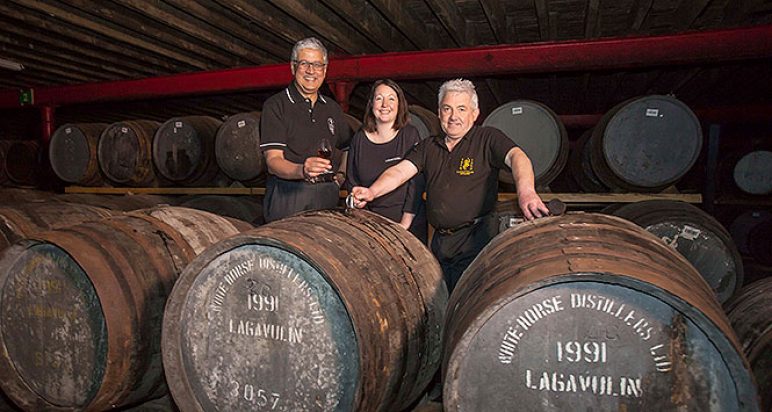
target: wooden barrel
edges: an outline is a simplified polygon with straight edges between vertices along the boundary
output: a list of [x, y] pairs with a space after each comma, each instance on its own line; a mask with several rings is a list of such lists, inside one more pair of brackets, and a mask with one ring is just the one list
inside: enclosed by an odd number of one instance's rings
[[616, 217], [589, 213], [576, 213], [524, 223], [494, 238], [464, 273], [451, 297], [445, 331], [443, 402], [446, 411], [676, 411], [758, 411], [757, 397], [750, 371], [735, 334], [709, 286], [684, 258], [637, 225]]
[[703, 137], [699, 121], [692, 111], [682, 102], [670, 96], [651, 95], [632, 99], [621, 103], [604, 115], [599, 123], [594, 129], [591, 141], [591, 160], [595, 173], [601, 182], [609, 188], [636, 192], [658, 192], [674, 183], [690, 170], [697, 160], [702, 146]]
[[259, 126], [261, 112], [249, 112], [241, 113], [228, 117], [222, 124], [217, 131], [215, 142], [215, 155], [217, 163], [222, 171], [230, 178], [248, 184], [258, 184], [265, 181], [266, 166], [263, 154], [259, 147], [260, 143], [260, 133]]
[[762, 401], [763, 410], [767, 412], [772, 411], [772, 278], [767, 278], [745, 286], [727, 305], [728, 316], [738, 336], [745, 354], [755, 375]]
[[765, 195], [772, 194], [772, 151], [760, 150], [756, 150], [747, 153], [740, 157], [734, 166], [732, 175], [735, 185], [742, 191], [747, 194], [754, 195]]
[[212, 183], [220, 171], [215, 158], [215, 136], [222, 122], [215, 118], [207, 116], [187, 116], [172, 118], [163, 123], [158, 129], [153, 140], [153, 161], [161, 176], [177, 184], [188, 186], [208, 185]]
[[49, 148], [49, 160], [54, 173], [65, 182], [85, 186], [96, 186], [104, 184], [104, 178], [100, 169], [97, 154], [97, 150], [100, 136], [108, 125], [103, 123], [83, 123], [79, 124], [66, 124], [58, 128], [51, 137]]
[[583, 133], [570, 153], [567, 165], [573, 179], [584, 192], [593, 193], [602, 193], [610, 191], [597, 177], [592, 167], [591, 160], [591, 150], [590, 141], [592, 134], [592, 128]]
[[167, 196], [140, 194], [136, 195], [108, 195], [86, 194], [64, 194], [55, 196], [52, 200], [57, 202], [78, 203], [101, 207], [116, 211], [131, 211], [165, 205], [177, 205], [178, 202], [175, 197]]
[[357, 210], [348, 215], [338, 211], [317, 211], [279, 220], [218, 243], [194, 260], [185, 270], [170, 296], [164, 316], [163, 354], [167, 380], [176, 403], [183, 411], [270, 410], [301, 411], [400, 411], [419, 396], [436, 371], [440, 360], [441, 325], [447, 302], [447, 290], [438, 264], [423, 244], [398, 225], [374, 213]]
[[[566, 164], [568, 157], [568, 142], [566, 130], [559, 118], [550, 108], [538, 102], [526, 100], [515, 100], [500, 106], [487, 116], [482, 125], [496, 127], [506, 134], [509, 138], [520, 146], [529, 157], [533, 165], [537, 187], [546, 187], [562, 170]], [[500, 180], [509, 183], [513, 183], [511, 173], [508, 169], [500, 174]]]
[[710, 286], [721, 303], [726, 302], [743, 285], [743, 270], [742, 259], [728, 231], [715, 219], [695, 206], [682, 202], [662, 200], [652, 200], [621, 205], [610, 213], [616, 216], [629, 220], [661, 239], [669, 246], [681, 254], [691, 263]]
[[748, 244], [750, 255], [754, 257], [755, 260], [763, 265], [772, 266], [772, 221], [767, 221], [759, 224], [752, 228], [749, 234], [751, 240]]
[[152, 138], [160, 123], [154, 121], [146, 120], [130, 120], [111, 124], [103, 132], [98, 143], [98, 160], [100, 167], [107, 179], [119, 185], [137, 187], [157, 186], [159, 182], [153, 167], [152, 158]]
[[431, 136], [440, 136], [442, 133], [440, 122], [437, 114], [421, 106], [415, 105], [409, 105], [408, 107], [410, 123], [417, 128], [421, 139], [424, 139]]
[[230, 217], [249, 222], [255, 225], [259, 225], [264, 223], [262, 207], [263, 202], [262, 197], [252, 196], [234, 196], [212, 195], [195, 195], [179, 200], [179, 206], [202, 210], [224, 216]]
[[25, 203], [32, 202], [37, 203], [49, 201], [55, 194], [51, 192], [43, 191], [34, 189], [18, 188], [12, 188], [0, 187], [0, 205], [10, 205], [18, 203]]
[[195, 255], [211, 244], [252, 226], [193, 209], [169, 207], [145, 210], [35, 235], [8, 247], [0, 260], [0, 289], [3, 299], [0, 335], [0, 384], [8, 395], [25, 410], [106, 410], [162, 395], [166, 391], [160, 353], [161, 318], [166, 298], [180, 272]]
[[22, 411], [16, 407], [10, 399], [9, 400], [0, 388], [0, 411], [5, 412], [11, 412]]
[[[729, 226], [729, 231], [740, 253], [749, 257], [752, 253], [750, 245], [755, 242], [770, 242], [770, 238], [764, 238], [752, 237], [751, 232], [757, 227], [768, 222], [772, 222], [772, 212], [762, 209], [751, 209], [740, 213], [732, 222]], [[754, 256], [754, 258], [764, 261], [768, 259], [772, 259], [772, 255], [766, 258], [763, 256]]]
[[55, 202], [36, 202], [32, 203], [21, 203], [10, 205], [0, 206], [0, 252], [14, 242], [43, 231], [63, 228], [88, 221], [99, 220], [113, 215], [115, 213], [103, 208], [74, 203], [66, 204]]
[[9, 140], [5, 141], [0, 141], [0, 151], [4, 151], [4, 169], [9, 184], [15, 186], [32, 187], [36, 186], [38, 173], [40, 167], [39, 160], [39, 143], [34, 140]]

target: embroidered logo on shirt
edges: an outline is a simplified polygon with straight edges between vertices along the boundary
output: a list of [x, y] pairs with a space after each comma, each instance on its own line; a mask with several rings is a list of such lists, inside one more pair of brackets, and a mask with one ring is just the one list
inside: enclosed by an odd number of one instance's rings
[[335, 123], [333, 119], [334, 118], [328, 117], [327, 121], [328, 127], [329, 130], [332, 135], [335, 135]]
[[474, 159], [470, 158], [461, 158], [460, 160], [459, 169], [455, 172], [462, 176], [466, 176], [474, 174]]

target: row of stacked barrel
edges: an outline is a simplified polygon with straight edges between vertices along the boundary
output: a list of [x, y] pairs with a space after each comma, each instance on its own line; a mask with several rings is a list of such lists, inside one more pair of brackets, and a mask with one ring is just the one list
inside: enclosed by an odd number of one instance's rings
[[[52, 168], [56, 175], [67, 183], [85, 186], [113, 185], [134, 187], [177, 186], [224, 186], [236, 181], [249, 185], [258, 185], [265, 180], [265, 161], [259, 149], [260, 139], [259, 124], [260, 112], [248, 112], [227, 117], [225, 121], [206, 116], [191, 116], [172, 118], [163, 123], [145, 120], [122, 121], [111, 124], [66, 124], [58, 128], [53, 135], [49, 148], [49, 156]], [[435, 114], [433, 121], [429, 111], [418, 106], [410, 106], [411, 120], [423, 136], [439, 133], [439, 123]], [[360, 128], [361, 122], [350, 115], [344, 115], [352, 130]]]
[[[104, 410], [131, 406], [170, 392], [181, 410], [339, 410], [346, 411], [409, 410], [421, 396], [438, 368], [442, 367], [444, 409], [486, 411], [519, 409], [548, 410], [706, 410], [759, 411], [758, 393], [769, 403], [770, 299], [770, 280], [756, 283], [729, 303], [731, 324], [710, 286], [688, 261], [657, 236], [618, 216], [578, 212], [526, 222], [501, 232], [473, 262], [450, 297], [438, 264], [424, 245], [397, 224], [364, 210], [310, 212], [258, 227], [205, 212], [170, 206], [124, 212], [58, 202], [56, 219], [18, 217], [48, 202], [29, 201], [0, 210], [3, 233], [22, 233], [0, 255], [0, 387], [23, 410]], [[751, 369], [763, 388], [755, 389]], [[637, 221], [638, 212], [620, 214]]]
[[[621, 102], [606, 113], [595, 127], [586, 131], [570, 149], [566, 130], [558, 116], [544, 104], [527, 100], [518, 100], [507, 103], [494, 110], [482, 124], [499, 128], [523, 148], [533, 161], [537, 186], [544, 190], [565, 170], [578, 190], [591, 193], [616, 192], [659, 192], [675, 184], [695, 166], [702, 148], [703, 134], [699, 120], [687, 105], [672, 96], [648, 95]], [[719, 173], [729, 176], [722, 189], [729, 191], [737, 190], [752, 195], [772, 195], [772, 152], [761, 148], [752, 148], [741, 153], [732, 153], [722, 158]], [[511, 182], [511, 178], [502, 175], [502, 180]]]
[[0, 186], [33, 187], [36, 183], [35, 173], [35, 168], [38, 163], [38, 142], [34, 140], [0, 140]]

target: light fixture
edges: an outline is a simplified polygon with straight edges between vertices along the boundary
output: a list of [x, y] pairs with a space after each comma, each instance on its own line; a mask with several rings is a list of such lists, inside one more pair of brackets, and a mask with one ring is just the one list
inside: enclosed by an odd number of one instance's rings
[[3, 68], [15, 71], [20, 71], [24, 69], [24, 66], [20, 63], [0, 58], [0, 68]]

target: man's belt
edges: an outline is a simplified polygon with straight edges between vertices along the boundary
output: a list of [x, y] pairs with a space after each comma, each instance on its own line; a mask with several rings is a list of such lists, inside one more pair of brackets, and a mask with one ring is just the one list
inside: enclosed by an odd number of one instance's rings
[[484, 216], [478, 217], [471, 221], [449, 228], [440, 229], [436, 229], [436, 232], [444, 236], [451, 235], [463, 229], [469, 228], [474, 226], [481, 222], [490, 216], [490, 214]]

